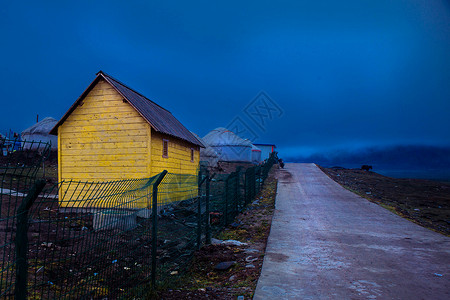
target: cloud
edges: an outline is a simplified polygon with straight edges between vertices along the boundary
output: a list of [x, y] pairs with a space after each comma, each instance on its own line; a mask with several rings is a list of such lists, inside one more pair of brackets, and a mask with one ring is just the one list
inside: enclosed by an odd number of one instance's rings
[[[216, 127], [224, 126], [240, 113], [259, 91], [265, 90], [286, 112], [260, 136], [260, 141], [278, 144], [280, 150], [306, 147], [310, 149], [362, 144], [425, 143], [441, 144], [449, 140], [450, 83], [450, 6], [441, 1], [412, 2], [408, 1], [355, 1], [263, 1], [229, 2], [137, 1], [133, 2], [105, 1], [66, 3], [9, 2], [0, 9], [0, 25], [8, 29], [2, 38], [7, 46], [0, 49], [1, 63], [0, 83], [7, 106], [0, 118], [0, 130], [14, 128], [18, 131], [31, 125], [36, 115], [60, 117], [82, 92], [99, 69], [106, 71], [168, 109], [192, 130], [201, 135]], [[21, 113], [12, 117], [10, 111]]]

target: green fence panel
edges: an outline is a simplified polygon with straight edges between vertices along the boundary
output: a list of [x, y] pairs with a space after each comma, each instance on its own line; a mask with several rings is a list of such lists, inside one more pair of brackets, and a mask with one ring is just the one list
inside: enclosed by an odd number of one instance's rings
[[42, 164], [49, 155], [51, 147], [50, 143], [34, 142], [24, 142], [17, 140], [13, 140], [0, 138], [0, 297], [10, 298], [14, 297], [16, 290], [15, 286], [17, 261], [15, 245], [17, 220], [19, 214], [18, 209], [20, 205], [27, 196], [34, 183], [39, 176], [39, 172]]
[[[0, 249], [2, 297], [13, 297], [16, 291], [16, 278], [26, 278], [26, 282], [19, 280], [21, 286], [27, 288], [16, 295], [17, 300], [27, 294], [29, 298], [63, 299], [97, 298], [122, 298], [145, 297], [149, 291], [182, 271], [193, 254], [202, 244], [211, 242], [211, 236], [224, 228], [255, 198], [277, 157], [272, 156], [265, 164], [226, 174], [210, 174], [205, 170], [196, 175], [162, 173], [150, 178], [122, 180], [103, 182], [62, 181], [53, 185], [48, 184], [42, 193], [33, 196], [34, 202], [24, 202], [25, 196], [32, 195], [30, 184], [36, 182], [37, 164], [13, 169], [9, 163], [4, 169], [2, 191], [0, 234], [2, 245]], [[16, 252], [23, 253], [17, 256], [21, 259], [26, 248], [25, 263], [20, 262], [27, 270], [27, 276], [16, 274]], [[19, 214], [26, 215], [27, 225], [20, 221], [17, 229], [17, 207], [21, 202], [27, 209]], [[15, 249], [15, 231], [21, 228], [27, 231], [26, 238], [17, 240], [20, 244], [19, 249]], [[42, 159], [34, 160], [40, 164]]]

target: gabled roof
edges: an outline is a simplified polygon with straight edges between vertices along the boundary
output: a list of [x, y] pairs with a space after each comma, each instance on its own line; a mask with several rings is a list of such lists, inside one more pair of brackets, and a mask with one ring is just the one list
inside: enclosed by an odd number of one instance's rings
[[99, 70], [97, 76], [89, 86], [70, 108], [57, 124], [53, 128], [50, 133], [56, 135], [57, 135], [57, 129], [68, 117], [99, 81], [101, 79], [105, 80], [146, 120], [155, 131], [169, 135], [183, 140], [199, 146], [203, 147], [202, 143], [187, 129], [168, 111], [139, 93], [130, 88], [116, 79]]

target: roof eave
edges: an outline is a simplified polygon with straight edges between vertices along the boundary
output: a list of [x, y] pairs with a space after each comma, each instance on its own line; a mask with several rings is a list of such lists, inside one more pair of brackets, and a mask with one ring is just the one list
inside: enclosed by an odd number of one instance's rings
[[274, 146], [275, 149], [276, 147], [276, 145], [274, 144], [267, 144], [259, 143], [255, 143], [252, 145], [259, 146]]
[[72, 105], [69, 109], [50, 131], [49, 133], [53, 135], [58, 135], [58, 127], [64, 123], [64, 122], [69, 116], [76, 108], [79, 104], [94, 87], [98, 82], [100, 79], [100, 77], [104, 78], [100, 72], [96, 74], [98, 75], [97, 76], [86, 89], [78, 98]]
[[103, 75], [102, 71], [98, 71], [100, 72], [98, 74], [102, 75], [103, 78], [113, 87], [115, 91], [119, 93], [127, 102], [129, 104], [139, 113], [144, 120], [146, 120], [153, 130], [160, 132], [159, 131], [154, 125], [153, 125], [149, 119], [145, 117], [145, 116], [139, 109], [139, 108], [134, 105], [120, 90], [116, 88], [115, 84], [110, 81], [107, 77]]
[[86, 89], [79, 97], [64, 115], [52, 129], [49, 134], [56, 135], [57, 135], [57, 129], [68, 117], [76, 108], [79, 104], [93, 88], [98, 82], [101, 78], [102, 78], [110, 84], [113, 89], [117, 92], [143, 117], [149, 124], [154, 130], [158, 131], [154, 125], [142, 114], [138, 108], [134, 106], [132, 102], [128, 100], [126, 96], [122, 94], [120, 90], [119, 91], [111, 81], [104, 75], [102, 71], [100, 71], [96, 74], [97, 76], [96, 77]]
[[183, 138], [165, 132], [159, 131], [155, 129], [153, 129], [157, 132], [163, 135], [166, 135], [183, 141], [193, 145], [199, 146], [201, 148], [206, 148], [206, 146], [201, 143], [197, 138], [198, 144], [194, 143], [193, 142]]
[[204, 148], [206, 148], [198, 139], [193, 136], [198, 143], [194, 143], [186, 139], [163, 132], [157, 129], [157, 127], [153, 125], [151, 121], [141, 112], [139, 108], [134, 105], [118, 88], [116, 88], [115, 84], [110, 81], [107, 75], [100, 71], [96, 75], [96, 77], [86, 89], [64, 115], [56, 124], [51, 130], [50, 134], [54, 135], [58, 135], [58, 127], [63, 124], [70, 114], [76, 109], [79, 104], [94, 87], [98, 82], [102, 78], [111, 85], [114, 90], [126, 100], [128, 104], [130, 104], [141, 116], [149, 124], [152, 129], [163, 134], [166, 134], [187, 142], [194, 145]]
[[[178, 136], [173, 135], [160, 131], [146, 116], [138, 107], [134, 105], [134, 103], [127, 98], [120, 90], [116, 88], [115, 84], [107, 77], [109, 76], [105, 76], [102, 71], [98, 71], [100, 72], [97, 74], [101, 74], [104, 79], [125, 99], [141, 116], [144, 120], [146, 120], [151, 127], [151, 128], [157, 132], [171, 136], [195, 145], [199, 146], [203, 148], [207, 148], [194, 136], [193, 136], [198, 142], [198, 144], [194, 143], [193, 142]], [[168, 110], [162, 107], [141, 94], [140, 95], [149, 101], [160, 107], [166, 111], [171, 114]], [[139, 93], [135, 91], [128, 87], [126, 87], [130, 89], [134, 92]]]

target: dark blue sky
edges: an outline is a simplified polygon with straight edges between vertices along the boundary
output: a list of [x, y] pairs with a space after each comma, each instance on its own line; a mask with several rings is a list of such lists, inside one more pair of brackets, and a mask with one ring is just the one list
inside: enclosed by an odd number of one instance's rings
[[[450, 145], [450, 3], [443, 0], [316, 1], [228, 1], [218, 4], [212, 1], [78, 1], [68, 5], [61, 1], [4, 1], [0, 7], [1, 48], [0, 77], [1, 97], [0, 130], [3, 134], [9, 128], [19, 132], [35, 123], [36, 116], [60, 118], [94, 78], [97, 71], [102, 70], [122, 81], [169, 110], [191, 130], [202, 136], [215, 127], [226, 126], [237, 119], [252, 130], [258, 142], [277, 143], [280, 151], [290, 155], [298, 151], [344, 147], [406, 143]], [[244, 109], [261, 91], [265, 91], [272, 101], [283, 112], [275, 114], [260, 127], [247, 117]]]

